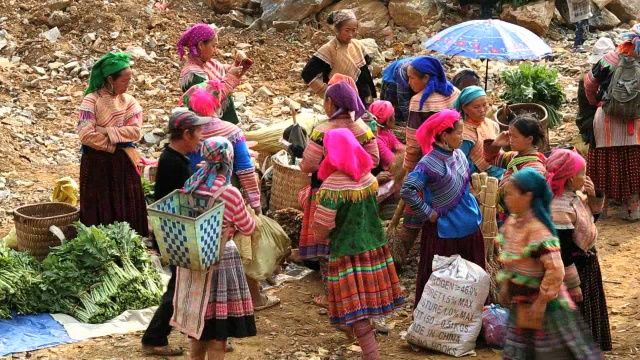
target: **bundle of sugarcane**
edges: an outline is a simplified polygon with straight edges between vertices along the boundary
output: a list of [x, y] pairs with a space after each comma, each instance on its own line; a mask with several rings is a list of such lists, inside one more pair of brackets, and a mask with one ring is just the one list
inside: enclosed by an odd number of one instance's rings
[[496, 216], [496, 208], [498, 195], [498, 182], [497, 178], [489, 177], [486, 173], [472, 174], [472, 186], [480, 205], [483, 221], [481, 228], [485, 242], [486, 266], [486, 270], [490, 277], [491, 286], [490, 290], [489, 299], [490, 303], [497, 303], [499, 292], [499, 285], [497, 281], [497, 275], [501, 268], [501, 264], [498, 261], [498, 254], [499, 250], [494, 245], [498, 230]]

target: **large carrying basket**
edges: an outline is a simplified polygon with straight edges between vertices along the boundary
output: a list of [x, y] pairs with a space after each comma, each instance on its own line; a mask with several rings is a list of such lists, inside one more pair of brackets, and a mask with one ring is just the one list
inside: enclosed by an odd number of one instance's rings
[[65, 203], [51, 202], [37, 204], [27, 205], [14, 209], [14, 220], [16, 229], [17, 241], [17, 246], [19, 251], [27, 251], [38, 260], [42, 260], [50, 253], [50, 247], [61, 245], [61, 240], [50, 231], [51, 226], [56, 226], [63, 232], [66, 238], [73, 238], [75, 234], [75, 228], [71, 225], [79, 219], [79, 208]]
[[310, 175], [282, 161], [283, 156], [288, 154], [283, 150], [272, 157], [273, 175], [270, 202], [270, 210], [275, 211], [287, 208], [302, 209], [298, 201], [298, 194], [304, 187], [310, 184]]
[[197, 194], [186, 194], [176, 190], [148, 207], [148, 212], [159, 249], [163, 260], [173, 265], [194, 270], [205, 270], [218, 262], [224, 250], [224, 245], [222, 239], [222, 232], [223, 218], [225, 206], [223, 202], [215, 202], [212, 207], [212, 202], [217, 198], [216, 194], [209, 196], [204, 196]]

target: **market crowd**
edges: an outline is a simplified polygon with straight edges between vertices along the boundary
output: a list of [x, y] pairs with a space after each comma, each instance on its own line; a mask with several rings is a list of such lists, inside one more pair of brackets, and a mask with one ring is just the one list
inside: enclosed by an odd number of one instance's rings
[[[547, 134], [535, 116], [518, 114], [505, 129], [487, 116], [491, 104], [473, 69], [447, 75], [441, 62], [432, 56], [417, 56], [396, 60], [385, 69], [379, 95], [368, 67], [371, 59], [357, 38], [358, 22], [352, 10], [340, 10], [329, 15], [337, 36], [317, 50], [300, 75], [312, 91], [323, 98], [327, 121], [311, 130], [306, 147], [290, 146], [290, 152], [300, 159], [300, 170], [310, 174], [311, 184], [299, 194], [305, 214], [297, 252], [299, 259], [318, 262], [325, 288], [314, 302], [328, 309], [330, 323], [359, 342], [363, 359], [381, 359], [373, 322], [406, 305], [395, 265], [404, 262], [415, 241], [420, 245], [415, 304], [419, 302], [431, 273], [434, 256], [458, 255], [484, 268], [486, 258], [479, 201], [469, 182], [473, 173], [484, 173], [499, 180], [498, 215], [501, 272], [498, 276], [501, 303], [511, 309], [504, 349], [504, 359], [597, 359], [612, 347], [606, 303], [596, 248], [598, 219], [606, 206], [605, 200], [623, 203], [625, 219], [640, 219], [640, 116], [620, 119], [604, 99], [615, 82], [618, 67], [640, 57], [640, 24], [615, 46], [611, 39], [599, 39], [590, 60], [592, 68], [580, 83], [578, 126], [590, 147], [587, 160], [573, 149], [556, 149], [543, 154]], [[207, 24], [197, 24], [184, 32], [176, 47], [184, 66], [177, 79], [184, 94], [180, 99], [181, 108], [173, 112], [167, 125], [170, 142], [159, 157], [154, 196], [159, 200], [175, 190], [211, 196], [225, 204], [222, 227], [224, 250], [219, 262], [205, 272], [173, 267], [168, 288], [142, 340], [144, 351], [152, 355], [180, 355], [183, 350], [168, 344], [168, 336], [173, 327], [191, 338], [191, 359], [222, 359], [231, 347], [229, 339], [256, 336], [255, 312], [277, 305], [281, 300], [263, 293], [259, 283], [245, 275], [242, 258], [232, 236], [237, 232], [250, 236], [256, 229], [262, 196], [254, 162], [234, 109], [233, 94], [253, 62], [238, 50], [231, 64], [216, 59], [219, 32]], [[127, 221], [140, 235], [151, 238], [135, 143], [140, 139], [144, 111], [133, 95], [126, 92], [133, 75], [128, 55], [108, 52], [94, 65], [81, 107], [78, 130], [82, 146], [80, 182], [82, 223], [90, 225]], [[404, 206], [400, 236], [387, 240], [380, 217], [378, 195], [382, 185], [394, 180], [393, 190]], [[404, 143], [395, 136], [403, 127]]]

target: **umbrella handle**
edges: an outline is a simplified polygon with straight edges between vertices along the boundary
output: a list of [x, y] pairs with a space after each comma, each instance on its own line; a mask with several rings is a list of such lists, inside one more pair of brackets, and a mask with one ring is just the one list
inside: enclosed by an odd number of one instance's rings
[[488, 83], [488, 77], [489, 63], [489, 59], [486, 59], [485, 79], [485, 92], [487, 91]]

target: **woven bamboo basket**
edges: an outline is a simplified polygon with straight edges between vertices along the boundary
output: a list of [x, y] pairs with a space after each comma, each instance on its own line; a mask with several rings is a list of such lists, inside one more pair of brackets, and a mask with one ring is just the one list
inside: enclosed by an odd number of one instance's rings
[[310, 184], [310, 175], [306, 173], [282, 163], [276, 155], [272, 157], [273, 174], [271, 192], [270, 203], [269, 207], [271, 211], [275, 211], [287, 208], [302, 209], [298, 201], [298, 193], [306, 186]]
[[27, 251], [38, 260], [44, 259], [50, 251], [50, 247], [60, 245], [61, 241], [49, 230], [51, 226], [56, 226], [62, 231], [67, 239], [75, 237], [75, 228], [71, 225], [79, 219], [79, 209], [69, 204], [53, 202], [44, 203], [22, 206], [14, 210], [14, 219], [16, 230], [18, 251]]
[[[549, 146], [548, 117], [548, 113], [544, 106], [533, 103], [523, 103], [521, 104], [517, 104], [509, 105], [509, 109], [517, 115], [526, 114], [531, 114], [539, 120], [545, 133], [545, 139], [541, 145], [539, 151], [543, 152], [549, 150]], [[494, 118], [498, 123], [501, 131], [507, 131], [509, 128], [509, 123], [504, 121], [503, 110], [504, 112], [504, 107], [502, 107], [494, 114]]]

